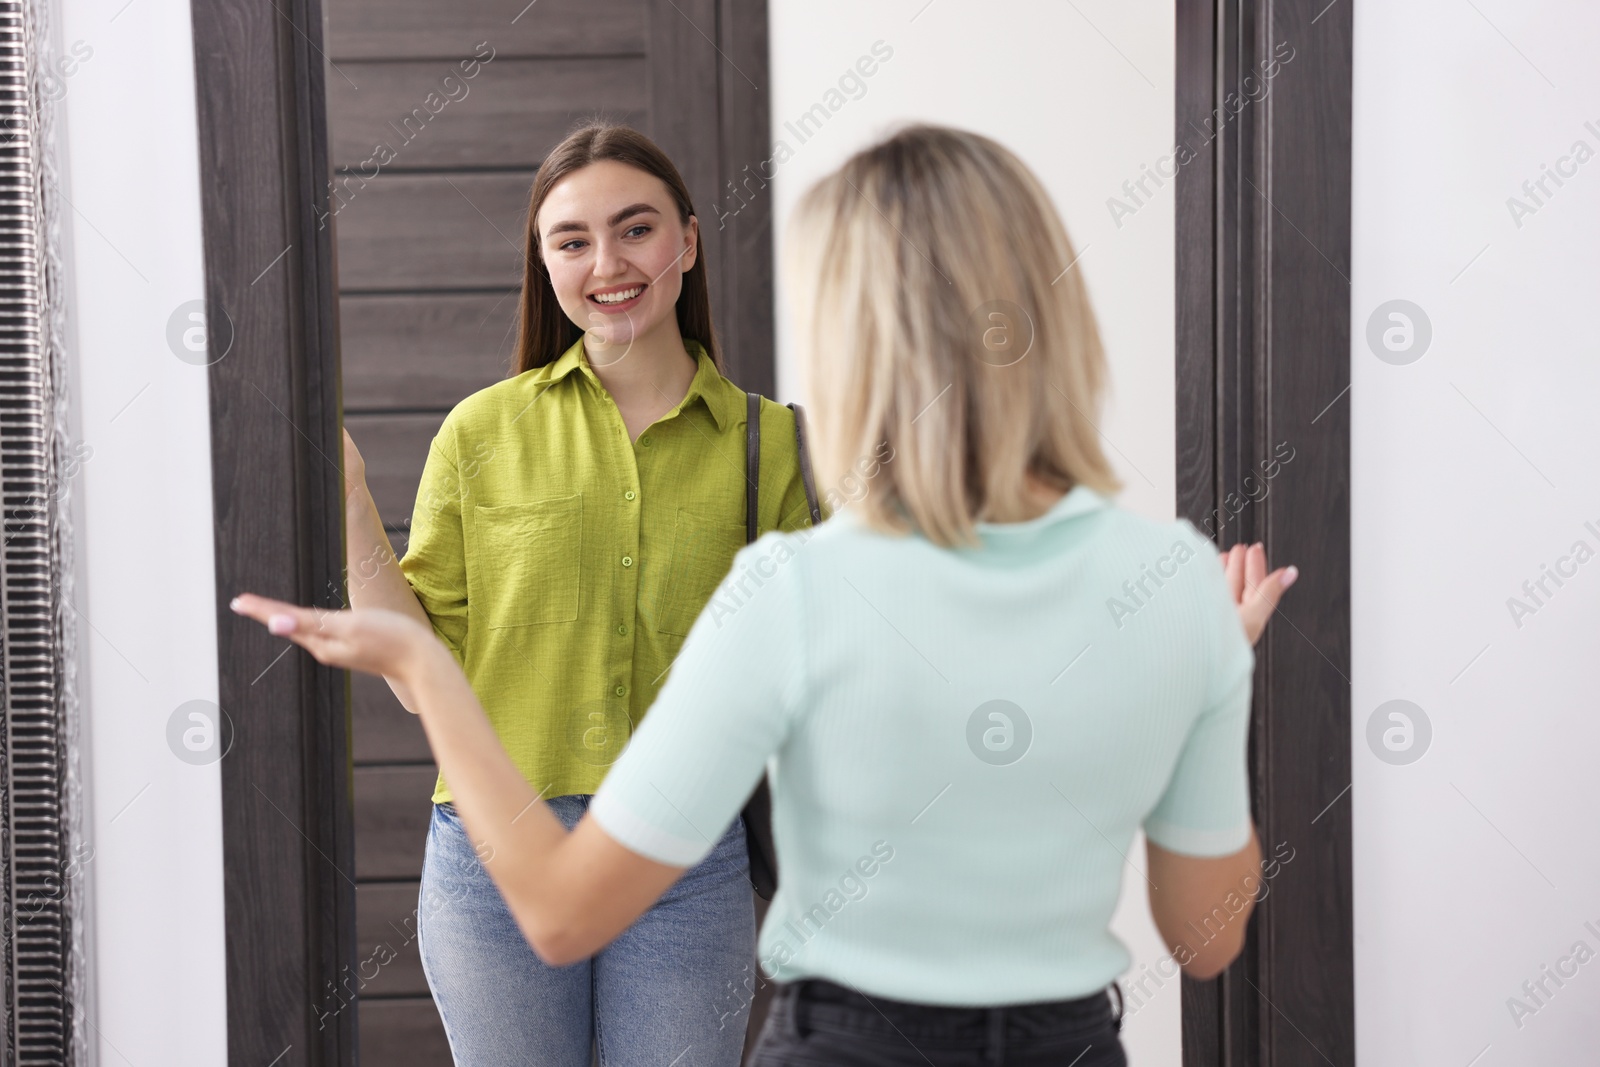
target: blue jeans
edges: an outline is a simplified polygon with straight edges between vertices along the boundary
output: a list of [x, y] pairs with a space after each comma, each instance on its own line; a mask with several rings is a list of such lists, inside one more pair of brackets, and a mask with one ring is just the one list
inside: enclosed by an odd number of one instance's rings
[[[589, 1067], [595, 1041], [600, 1064], [636, 1067], [736, 1067], [740, 1062], [755, 981], [755, 923], [744, 828], [738, 817], [707, 857], [684, 874], [636, 923], [591, 959], [558, 968], [547, 965], [532, 951], [479, 859], [452, 804], [435, 805], [427, 842], [418, 913], [418, 939], [422, 963], [458, 1067]], [[588, 807], [590, 795], [568, 795], [548, 801], [555, 814], [570, 830]]]

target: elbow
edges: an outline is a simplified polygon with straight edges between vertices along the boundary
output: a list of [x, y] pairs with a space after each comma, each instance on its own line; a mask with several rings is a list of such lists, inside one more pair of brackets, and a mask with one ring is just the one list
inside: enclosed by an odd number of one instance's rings
[[565, 967], [587, 958], [592, 954], [579, 951], [578, 947], [558, 936], [547, 936], [536, 939], [529, 936], [529, 943], [535, 953], [544, 964], [554, 968]]
[[1241, 955], [1245, 944], [1250, 910], [1237, 917], [1237, 922], [1218, 932], [1197, 951], [1182, 943], [1175, 952], [1181, 971], [1187, 976], [1196, 980], [1205, 981], [1218, 977]]
[[409, 713], [414, 715], [418, 714], [413, 698], [408, 688], [400, 682], [385, 675], [385, 680], [399, 704]]
[[552, 884], [549, 870], [537, 870], [524, 863], [511, 863], [496, 858], [490, 872], [525, 941], [542, 962], [551, 967], [563, 967], [590, 958], [605, 945], [607, 939], [597, 936], [590, 914], [592, 901], [564, 886]]
[[1192, 957], [1189, 961], [1180, 964], [1180, 969], [1186, 976], [1199, 981], [1209, 981], [1221, 975], [1239, 955], [1242, 946], [1237, 946], [1226, 952], [1208, 952], [1204, 955]]
[[517, 918], [525, 938], [534, 952], [548, 967], [564, 967], [590, 958], [603, 946], [585, 931], [577, 920], [553, 916], [545, 920], [534, 921], [524, 915]]
[[574, 932], [555, 931], [545, 933], [537, 939], [529, 937], [529, 943], [535, 953], [548, 967], [564, 967], [589, 959], [594, 956], [603, 945]]

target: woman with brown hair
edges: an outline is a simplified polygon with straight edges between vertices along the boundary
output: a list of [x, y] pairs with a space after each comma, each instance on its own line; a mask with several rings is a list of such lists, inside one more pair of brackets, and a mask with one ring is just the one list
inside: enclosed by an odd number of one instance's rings
[[[1093, 427], [1106, 372], [1094, 321], [1065, 230], [1038, 180], [1011, 152], [978, 134], [921, 125], [860, 152], [806, 195], [792, 220], [788, 273], [799, 350], [814, 399], [818, 472], [828, 482], [885, 441], [895, 452], [863, 497], [815, 532], [771, 533], [743, 550], [689, 636], [669, 683], [573, 831], [549, 811], [501, 746], [465, 677], [428, 629], [394, 611], [321, 612], [243, 595], [233, 607], [306, 647], [323, 662], [400, 676], [474, 837], [493, 851], [487, 865], [529, 943], [552, 965], [584, 960], [634, 936], [632, 924], [700, 864], [764, 770], [770, 775], [781, 884], [760, 931], [761, 966], [780, 983], [753, 1062], [764, 1067], [890, 1064], [1122, 1067], [1115, 983], [1130, 955], [1109, 929], [1135, 833], [1144, 830], [1150, 909], [1179, 966], [1192, 977], [1212, 978], [1238, 954], [1263, 872], [1245, 769], [1255, 639], [1295, 571], [1268, 571], [1262, 546], [1231, 550], [1225, 563], [1192, 525], [1145, 520], [1111, 503], [1115, 480]], [[991, 346], [994, 309], [1027, 331], [1022, 345]]]
[[[567, 827], [574, 826], [654, 700], [694, 619], [746, 540], [746, 393], [722, 375], [698, 224], [684, 181], [658, 146], [628, 127], [590, 124], [554, 148], [537, 173], [529, 206], [519, 334], [512, 377], [461, 401], [431, 443], [403, 559], [396, 566], [353, 442], [345, 439], [350, 597], [355, 609], [388, 608], [427, 626], [463, 669], [521, 783]], [[424, 967], [458, 1065], [589, 1064], [593, 1040], [604, 1063], [737, 1064], [754, 981], [754, 918], [744, 829], [739, 818], [722, 822], [704, 857], [625, 936], [590, 959], [553, 967], [531, 949], [490, 875], [495, 855], [464, 827], [454, 805], [475, 772], [440, 765], [420, 893], [417, 928]], [[780, 404], [761, 401], [759, 531], [795, 529], [812, 521], [797, 457], [795, 415]], [[392, 671], [388, 681], [403, 704], [421, 710], [404, 681]]]

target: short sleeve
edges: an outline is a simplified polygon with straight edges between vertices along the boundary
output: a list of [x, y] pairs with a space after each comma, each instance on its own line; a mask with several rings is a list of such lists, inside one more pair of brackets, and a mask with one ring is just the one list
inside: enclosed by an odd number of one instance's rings
[[459, 662], [463, 661], [468, 628], [468, 607], [465, 548], [460, 501], [460, 475], [450, 453], [449, 419], [431, 444], [415, 502], [406, 553], [399, 566], [440, 638]]
[[1144, 822], [1148, 840], [1169, 851], [1196, 856], [1220, 856], [1235, 853], [1249, 842], [1251, 825], [1247, 753], [1255, 657], [1239, 620], [1218, 554], [1212, 544], [1188, 528], [1197, 548], [1194, 564], [1199, 570], [1194, 614], [1204, 634], [1196, 635], [1205, 648], [1208, 666], [1204, 705], [1191, 727], [1163, 795]]
[[710, 852], [754, 790], [770, 758], [784, 743], [801, 699], [803, 668], [798, 567], [801, 548], [789, 535], [770, 533], [744, 548], [690, 630], [666, 682], [588, 809], [612, 838], [638, 854], [668, 865], [690, 867]]

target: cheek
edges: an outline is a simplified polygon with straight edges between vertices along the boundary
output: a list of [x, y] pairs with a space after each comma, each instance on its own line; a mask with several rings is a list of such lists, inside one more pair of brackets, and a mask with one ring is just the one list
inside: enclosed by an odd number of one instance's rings
[[588, 269], [557, 260], [546, 265], [553, 289], [559, 303], [565, 308], [583, 305], [583, 284], [588, 275]]
[[654, 294], [656, 306], [662, 309], [663, 314], [668, 314], [672, 312], [680, 297], [683, 285], [681, 273], [674, 270], [662, 275], [652, 287]]
[[679, 254], [682, 249], [681, 245], [663, 241], [635, 260], [636, 265], [650, 278], [655, 279], [652, 288], [656, 292], [657, 301], [669, 306], [676, 304], [682, 289], [683, 259]]

